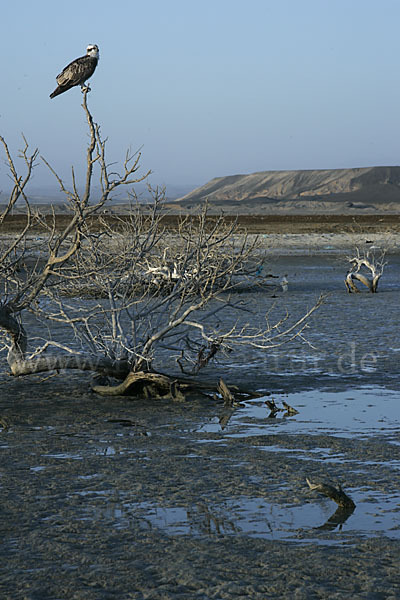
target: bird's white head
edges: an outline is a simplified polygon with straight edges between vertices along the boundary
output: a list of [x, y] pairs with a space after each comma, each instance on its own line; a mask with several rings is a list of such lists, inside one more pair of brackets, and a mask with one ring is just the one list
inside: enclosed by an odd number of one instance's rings
[[95, 44], [91, 44], [87, 46], [87, 55], [93, 58], [99, 59], [99, 49], [97, 45]]

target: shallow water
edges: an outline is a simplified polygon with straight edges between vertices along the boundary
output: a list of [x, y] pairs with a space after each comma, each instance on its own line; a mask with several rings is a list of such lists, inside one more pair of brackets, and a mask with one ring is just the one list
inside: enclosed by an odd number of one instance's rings
[[[279, 432], [315, 435], [322, 434], [349, 438], [374, 436], [378, 433], [395, 442], [400, 440], [400, 421], [399, 417], [400, 399], [400, 392], [389, 390], [385, 388], [367, 386], [360, 389], [355, 388], [346, 392], [333, 392], [317, 390], [305, 391], [279, 396], [272, 396], [280, 410], [275, 417], [269, 417], [270, 411], [264, 403], [270, 396], [246, 402], [230, 421], [230, 435], [241, 436]], [[280, 404], [282, 400], [299, 410], [299, 414], [289, 418]], [[205, 430], [218, 430], [220, 424], [206, 425]]]
[[[0, 478], [2, 558], [0, 589], [4, 598], [172, 598], [293, 597], [294, 591], [305, 598], [337, 588], [340, 597], [367, 597], [368, 589], [399, 592], [398, 563], [400, 532], [400, 379], [398, 374], [400, 274], [400, 258], [391, 256], [378, 295], [348, 296], [344, 290], [342, 266], [336, 257], [309, 257], [281, 258], [273, 268], [288, 275], [289, 289], [277, 298], [277, 315], [284, 304], [295, 317], [322, 292], [331, 293], [314, 317], [306, 336], [311, 345], [300, 340], [267, 353], [255, 352], [228, 357], [229, 363], [216, 367], [229, 385], [235, 383], [258, 390], [260, 396], [231, 411], [212, 398], [194, 398], [185, 403], [157, 402], [138, 403], [125, 398], [100, 398], [90, 392], [87, 378], [78, 374], [47, 379], [37, 376], [17, 380], [1, 377], [0, 416], [9, 423], [0, 430]], [[307, 488], [306, 479], [341, 484], [357, 505], [352, 514], [337, 514], [337, 505]], [[251, 300], [256, 322], [272, 301], [263, 294], [242, 294], [243, 301]], [[273, 419], [265, 402], [272, 399], [280, 409], [285, 401], [299, 412], [292, 417], [280, 410]], [[215, 365], [204, 376], [216, 375]], [[164, 371], [169, 363], [161, 356]]]

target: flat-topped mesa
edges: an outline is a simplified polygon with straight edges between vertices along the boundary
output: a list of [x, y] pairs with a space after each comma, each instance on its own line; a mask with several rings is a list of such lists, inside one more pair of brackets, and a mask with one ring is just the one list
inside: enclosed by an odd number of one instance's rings
[[194, 190], [177, 201], [181, 203], [210, 201], [210, 203], [233, 202], [243, 203], [257, 200], [266, 202], [284, 200], [319, 200], [323, 199], [330, 200], [376, 202], [400, 202], [400, 166], [381, 166], [373, 167], [342, 169], [278, 171], [267, 171], [214, 178], [206, 184]]

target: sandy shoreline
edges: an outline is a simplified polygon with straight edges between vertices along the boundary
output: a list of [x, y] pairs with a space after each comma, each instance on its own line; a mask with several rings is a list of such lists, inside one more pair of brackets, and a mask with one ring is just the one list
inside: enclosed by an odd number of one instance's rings
[[275, 254], [295, 255], [310, 254], [321, 255], [329, 253], [341, 253], [346, 254], [354, 252], [357, 247], [362, 251], [373, 250], [377, 251], [384, 250], [390, 253], [398, 253], [400, 250], [400, 233], [390, 233], [386, 234], [374, 233], [370, 234], [360, 233], [314, 233], [292, 234], [288, 233], [276, 234], [261, 234], [261, 245]]
[[[319, 233], [315, 232], [303, 233], [271, 233], [250, 233], [248, 236], [251, 241], [258, 237], [260, 247], [274, 254], [319, 255], [330, 253], [352, 253], [358, 247], [360, 251], [375, 250], [384, 250], [389, 253], [400, 253], [400, 232], [376, 233], [363, 232], [359, 233]], [[26, 236], [28, 247], [34, 247], [45, 241], [45, 236], [39, 232]], [[0, 243], [6, 243], [15, 237], [15, 232], [0, 232]], [[238, 239], [238, 244], [243, 238], [243, 234], [234, 234]]]

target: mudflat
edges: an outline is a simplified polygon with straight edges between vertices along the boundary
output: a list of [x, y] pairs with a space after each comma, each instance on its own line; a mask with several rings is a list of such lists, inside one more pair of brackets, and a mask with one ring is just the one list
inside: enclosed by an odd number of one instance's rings
[[[346, 269], [346, 250], [356, 242], [367, 246], [384, 246], [398, 235], [376, 233], [266, 233], [262, 240], [270, 254], [269, 272], [287, 277], [287, 289], [239, 293], [251, 322], [258, 324], [269, 308], [271, 322], [288, 313], [294, 320], [324, 292], [327, 300], [313, 316], [304, 338], [276, 349], [240, 352], [207, 367], [203, 376], [258, 391], [258, 396], [227, 412], [220, 399], [196, 394], [182, 402], [99, 397], [90, 390], [90, 375], [62, 372], [51, 377], [38, 375], [15, 379], [9, 376], [4, 355], [1, 359], [0, 392], [0, 502], [1, 506], [0, 597], [8, 600], [105, 599], [214, 599], [319, 598], [394, 599], [400, 596], [398, 561], [400, 550], [400, 428], [398, 408], [400, 399], [398, 306], [400, 299], [400, 253], [394, 244], [377, 294], [348, 295], [343, 282]], [[306, 479], [341, 485], [357, 506], [353, 512], [342, 515], [333, 502], [309, 490]], [[278, 413], [272, 418], [266, 402], [272, 398], [280, 408], [285, 402], [297, 410], [297, 414]], [[177, 365], [168, 354], [159, 356], [155, 367], [170, 374]], [[24, 324], [31, 337], [44, 335], [29, 313]]]

